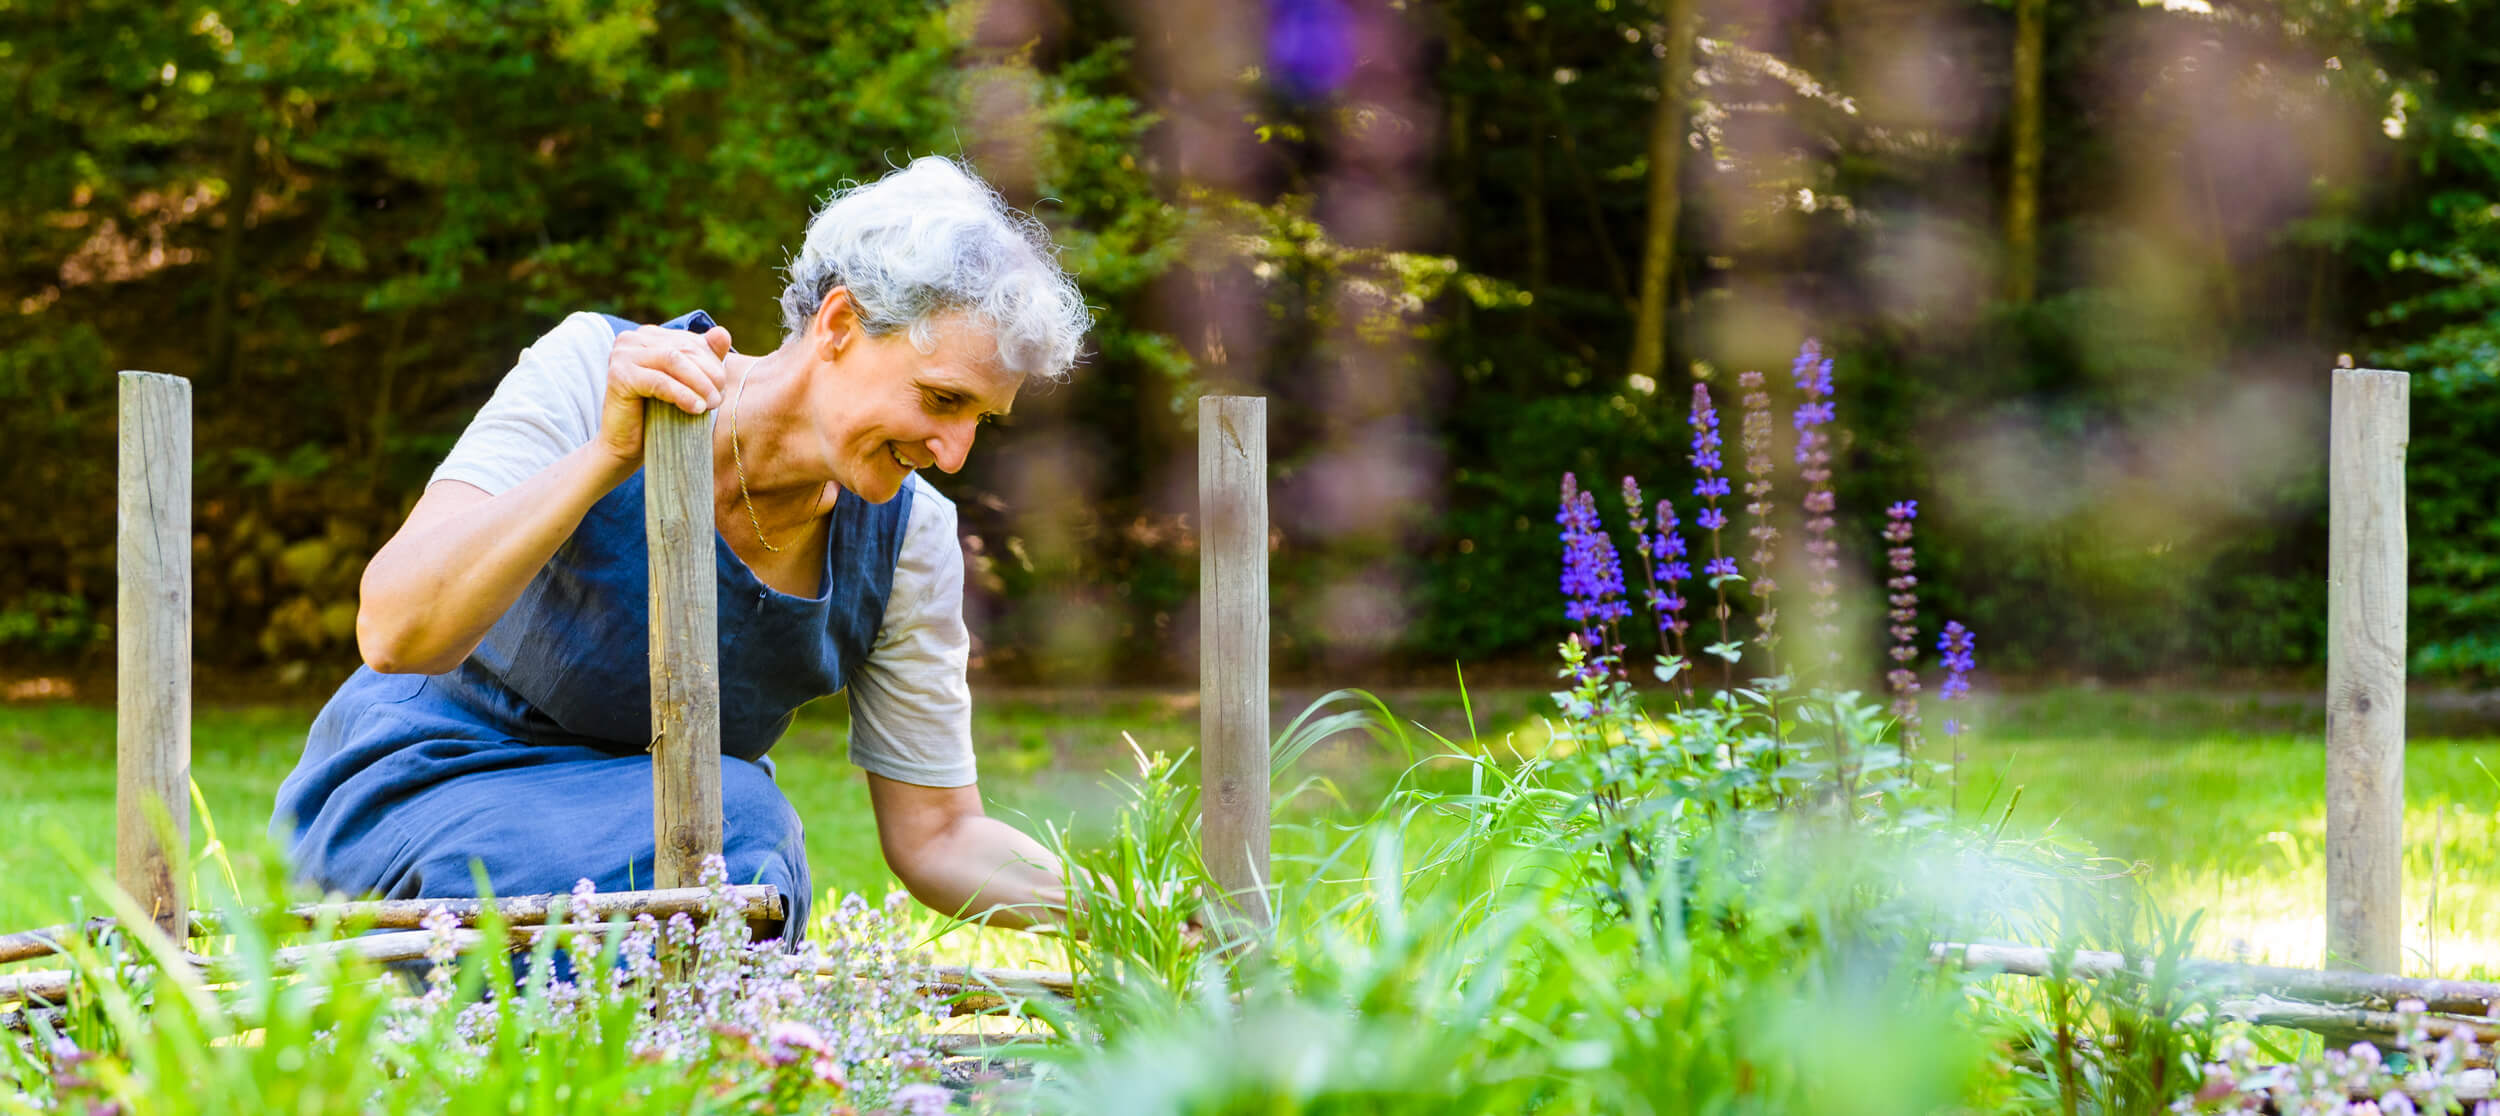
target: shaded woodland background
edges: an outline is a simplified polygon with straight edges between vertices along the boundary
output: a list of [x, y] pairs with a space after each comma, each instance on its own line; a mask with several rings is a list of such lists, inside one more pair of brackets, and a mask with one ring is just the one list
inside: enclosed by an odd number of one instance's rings
[[763, 0], [233, 0], [223, 3], [0, 1], [0, 310], [0, 663], [27, 670], [110, 667], [115, 369], [185, 374], [197, 391], [197, 652], [206, 666], [323, 684], [352, 666], [356, 577], [518, 349], [574, 308], [658, 318], [705, 306], [753, 352], [775, 343], [776, 270], [823, 192], [923, 153], [957, 153], [1054, 227], [1102, 322], [1074, 382], [1028, 398], [945, 489], [963, 510], [982, 671], [1043, 683], [1184, 677], [1194, 669], [1194, 397], [1209, 390], [1270, 394], [1280, 670], [1340, 678], [1542, 657], [1561, 634], [1553, 505], [1565, 469], [1604, 493], [1629, 473], [1658, 495], [1687, 492], [1690, 383], [1707, 379], [1733, 423], [1736, 371], [1762, 369], [1784, 391], [1799, 342], [1816, 336], [1837, 359], [1843, 536], [1864, 585], [1890, 501], [1919, 498], [1925, 631], [1949, 615], [1974, 626], [1993, 670], [2205, 677], [2308, 668], [2323, 657], [2325, 380], [2339, 359], [2414, 371], [2412, 644], [2417, 672], [2475, 682], [2500, 672], [2500, 385], [2500, 4], [2075, 0], [1421, 0], [814, 2]]

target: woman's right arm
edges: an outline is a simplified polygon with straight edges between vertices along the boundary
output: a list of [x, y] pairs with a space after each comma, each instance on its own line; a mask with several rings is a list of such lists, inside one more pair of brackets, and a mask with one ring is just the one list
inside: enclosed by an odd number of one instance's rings
[[431, 483], [400, 529], [375, 555], [362, 577], [357, 622], [358, 647], [367, 666], [382, 673], [441, 673], [457, 668], [573, 531], [593, 504], [641, 466], [643, 401], [656, 398], [698, 415], [717, 405], [727, 381], [722, 359], [731, 348], [728, 331], [717, 328], [704, 335], [647, 326], [619, 336], [609, 358], [598, 432], [592, 438], [506, 491], [493, 494], [460, 480]]

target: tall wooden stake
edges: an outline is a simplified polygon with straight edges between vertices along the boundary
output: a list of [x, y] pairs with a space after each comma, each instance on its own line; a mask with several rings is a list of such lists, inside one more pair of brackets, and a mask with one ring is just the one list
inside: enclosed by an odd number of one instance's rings
[[2403, 372], [2343, 369], [2332, 372], [2330, 431], [2330, 523], [2328, 609], [2326, 870], [2329, 966], [2392, 974], [2400, 972], [2406, 611], [2406, 535], [2404, 455], [2409, 433], [2409, 377]]
[[1265, 401], [1262, 397], [1203, 397], [1199, 415], [1199, 478], [1201, 533], [1201, 719], [1202, 839], [1210, 871], [1243, 916], [1261, 926], [1269, 925], [1270, 749], [1268, 688], [1269, 606], [1268, 596]]
[[702, 859], [723, 849], [720, 766], [718, 649], [711, 415], [691, 416], [671, 403], [646, 400], [644, 473], [649, 570], [650, 665], [656, 861], [653, 885], [662, 889], [698, 886]]
[[117, 664], [116, 883], [179, 943], [187, 933], [190, 755], [192, 406], [189, 381], [173, 376], [126, 370], [119, 377]]

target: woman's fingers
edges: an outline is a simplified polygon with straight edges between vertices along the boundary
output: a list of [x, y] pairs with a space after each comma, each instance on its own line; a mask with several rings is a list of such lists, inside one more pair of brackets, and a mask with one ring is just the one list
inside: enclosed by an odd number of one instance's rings
[[611, 360], [612, 379], [624, 372], [622, 385], [635, 395], [667, 401], [690, 413], [701, 414], [717, 406], [728, 383], [723, 360], [729, 350], [729, 332], [717, 327], [702, 336], [646, 325], [621, 337]]
[[717, 327], [701, 335], [646, 325], [618, 336], [609, 358], [607, 400], [602, 412], [602, 440], [621, 459], [638, 462], [641, 456], [643, 400], [658, 400], [690, 414], [705, 414], [720, 405], [728, 385], [724, 360], [730, 351], [729, 331]]
[[719, 359], [708, 354], [677, 349], [665, 353], [657, 367], [666, 383], [652, 395], [674, 403], [690, 414], [702, 414], [718, 404], [725, 382]]

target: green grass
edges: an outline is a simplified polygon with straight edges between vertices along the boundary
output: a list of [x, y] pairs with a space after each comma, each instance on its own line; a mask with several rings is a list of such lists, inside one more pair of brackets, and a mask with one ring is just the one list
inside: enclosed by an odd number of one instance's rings
[[[2008, 832], [2071, 834], [2124, 861], [2142, 861], [2155, 898], [2174, 913], [2204, 907], [2196, 951], [2203, 956], [2315, 965], [2323, 948], [2323, 716], [2299, 700], [2189, 693], [2056, 692], [1994, 699], [1971, 734], [1965, 805], [2022, 789]], [[2500, 732], [2420, 713], [2407, 755], [2407, 969], [2448, 976], [2500, 975], [2500, 759]], [[79, 859], [110, 868], [113, 820], [112, 711], [57, 702], [0, 706], [0, 785], [13, 788], [0, 819], [0, 931], [51, 923], [98, 905], [77, 888]], [[1198, 710], [1183, 695], [1073, 695], [986, 697], [974, 727], [991, 812], [1029, 823], [1099, 818], [1113, 801], [1104, 773], [1134, 768], [1125, 732], [1145, 750], [1177, 755], [1195, 745]], [[896, 886], [878, 854], [862, 776], [843, 759], [844, 708], [838, 700], [809, 708], [775, 754], [784, 788], [808, 825], [808, 848], [817, 888], [879, 895]], [[276, 785], [292, 765], [313, 711], [307, 707], [201, 708], [194, 715], [194, 774], [222, 836], [242, 861], [267, 854], [259, 838]], [[1296, 769], [1320, 782], [1299, 803], [1377, 795], [1397, 764], [1366, 745], [1319, 748]], [[1542, 737], [1536, 693], [1477, 694], [1475, 714], [1486, 744], [1529, 747]], [[1454, 693], [1391, 695], [1390, 708], [1464, 741], [1464, 720]], [[1004, 935], [961, 935], [947, 951], [979, 961], [1014, 959], [1029, 951]], [[1306, 698], [1288, 697], [1279, 729]]]
[[[2198, 957], [2309, 967], [2324, 961], [2324, 714], [2314, 700], [2296, 696], [2072, 689], [1993, 697], [1958, 714], [1975, 723], [1965, 742], [1963, 810], [1997, 818], [2014, 799], [2007, 835], [2076, 837], [2144, 877], [2153, 900], [2173, 916], [2203, 910], [2195, 936]], [[2406, 763], [2404, 943], [2408, 973], [2456, 978], [2500, 977], [2500, 727], [2450, 710], [2418, 706], [2409, 712]], [[1543, 742], [1542, 724], [1523, 720], [1506, 729], [1524, 749]], [[1932, 738], [1943, 717], [1932, 699], [1927, 705], [1931, 753], [1944, 745]]]
[[[2205, 910], [2197, 935], [2199, 956], [2309, 966], [2324, 955], [2324, 717], [2312, 704], [2293, 700], [2184, 694], [2097, 694], [2067, 692], [1998, 701], [1973, 741], [1966, 776], [1982, 797], [2001, 782], [2024, 788], [2010, 828], [2022, 832], [2065, 831], [2089, 840], [2108, 856], [2142, 862], [2155, 896], [2171, 911]], [[2427, 710], [2414, 713], [2406, 749], [2404, 945], [2409, 973], [2488, 978], [2500, 972], [2500, 731]]]

